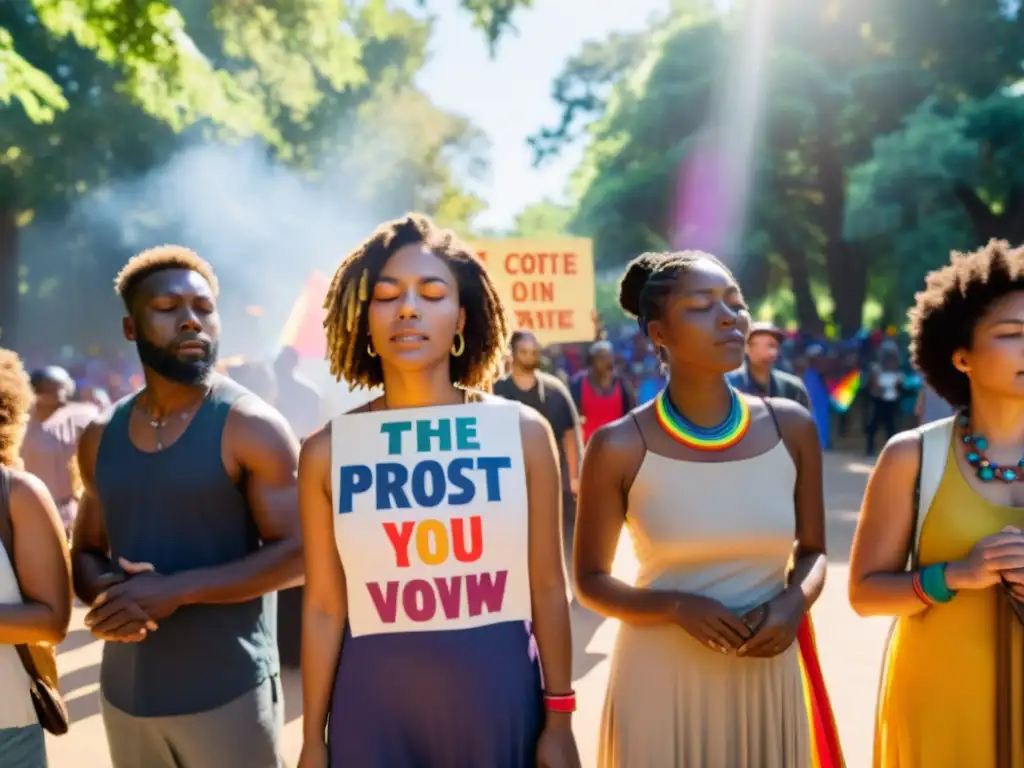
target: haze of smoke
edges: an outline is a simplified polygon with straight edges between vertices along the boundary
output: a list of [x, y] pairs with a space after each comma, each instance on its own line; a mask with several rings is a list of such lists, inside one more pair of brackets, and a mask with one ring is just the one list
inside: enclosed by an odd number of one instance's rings
[[[221, 348], [227, 353], [241, 353], [262, 357], [275, 349], [279, 331], [311, 270], [331, 273], [342, 256], [379, 223], [380, 219], [346, 204], [346, 194], [334, 184], [310, 182], [289, 169], [269, 161], [258, 145], [230, 146], [208, 144], [182, 150], [166, 164], [138, 179], [113, 183], [85, 200], [79, 210], [90, 228], [117, 227], [126, 250], [134, 252], [166, 241], [191, 247], [215, 266], [221, 285], [221, 306], [225, 321]], [[260, 307], [262, 316], [246, 314], [246, 307]]]

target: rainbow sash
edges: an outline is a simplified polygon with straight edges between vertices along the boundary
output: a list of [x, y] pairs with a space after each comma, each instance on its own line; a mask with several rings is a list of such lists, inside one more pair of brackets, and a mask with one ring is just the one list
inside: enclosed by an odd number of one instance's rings
[[809, 615], [805, 615], [799, 628], [797, 637], [805, 700], [811, 733], [813, 768], [845, 768], [836, 724], [822, 673], [817, 651], [814, 629]]

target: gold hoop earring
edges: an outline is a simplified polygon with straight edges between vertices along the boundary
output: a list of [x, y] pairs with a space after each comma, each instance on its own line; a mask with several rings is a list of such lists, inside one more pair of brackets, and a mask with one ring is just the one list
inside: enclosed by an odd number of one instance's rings
[[372, 342], [368, 340], [366, 349], [368, 355], [373, 358], [377, 357], [377, 353], [375, 351], [372, 346]]
[[461, 331], [457, 331], [456, 335], [456, 339], [452, 346], [451, 354], [455, 357], [459, 357], [465, 352], [465, 342], [464, 337]]

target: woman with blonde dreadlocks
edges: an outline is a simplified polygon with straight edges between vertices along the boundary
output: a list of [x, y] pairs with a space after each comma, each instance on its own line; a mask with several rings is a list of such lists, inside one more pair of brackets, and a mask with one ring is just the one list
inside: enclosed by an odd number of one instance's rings
[[[579, 761], [569, 722], [575, 699], [571, 689], [571, 635], [561, 546], [560, 477], [554, 439], [544, 419], [533, 410], [479, 392], [501, 362], [509, 334], [503, 307], [482, 265], [464, 245], [420, 215], [412, 215], [382, 225], [341, 263], [328, 294], [326, 328], [332, 374], [356, 387], [382, 387], [384, 394], [314, 433], [302, 446], [299, 479], [306, 577], [302, 652], [304, 743], [299, 768], [324, 768], [328, 765], [365, 768], [578, 768]], [[397, 553], [379, 549], [380, 526], [354, 540], [345, 533], [356, 482], [345, 479], [338, 458], [350, 439], [365, 451], [377, 434], [367, 428], [367, 413], [434, 407], [457, 424], [460, 415], [509, 408], [524, 453], [517, 488], [504, 494], [526, 500], [520, 516], [522, 552], [512, 552], [528, 574], [528, 621], [493, 619], [479, 613], [472, 626], [455, 629], [427, 627], [368, 632], [367, 594], [394, 574]], [[413, 614], [406, 590], [399, 609]], [[422, 458], [443, 459], [439, 451], [426, 450]], [[430, 515], [446, 518], [444, 502]], [[384, 623], [381, 595], [374, 602]], [[429, 418], [417, 409], [413, 418]]]

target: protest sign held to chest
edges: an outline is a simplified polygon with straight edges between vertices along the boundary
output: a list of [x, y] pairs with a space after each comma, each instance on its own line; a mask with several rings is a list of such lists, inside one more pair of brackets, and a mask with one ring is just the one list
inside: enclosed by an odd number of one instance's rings
[[527, 501], [525, 472], [517, 406], [503, 402], [353, 414], [336, 418], [332, 424], [332, 497], [335, 515], [335, 536], [347, 580], [350, 623], [353, 635], [466, 628], [530, 618]]

